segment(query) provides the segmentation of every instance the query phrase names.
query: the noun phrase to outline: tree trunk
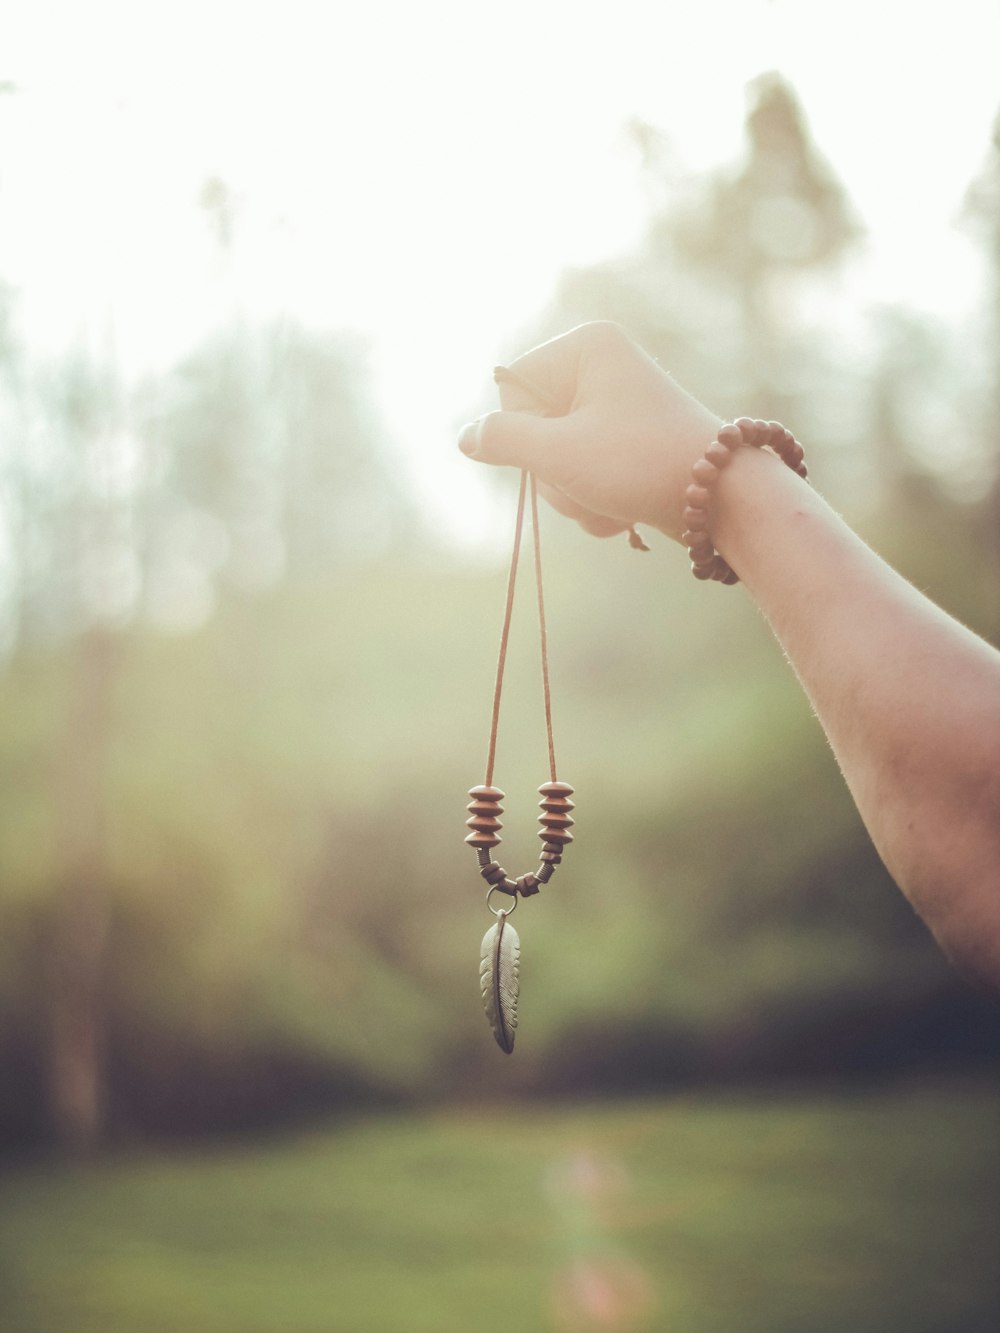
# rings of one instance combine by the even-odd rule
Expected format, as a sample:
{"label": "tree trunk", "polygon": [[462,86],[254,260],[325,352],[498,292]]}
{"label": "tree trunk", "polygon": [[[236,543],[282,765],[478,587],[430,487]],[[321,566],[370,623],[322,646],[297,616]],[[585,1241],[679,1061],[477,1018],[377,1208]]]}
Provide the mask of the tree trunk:
{"label": "tree trunk", "polygon": [[50,1112],[56,1139],[68,1150],[79,1153],[91,1150],[100,1140],[106,1113],[105,1062],[105,980],[109,917],[105,778],[112,693],[119,659],[119,646],[109,630],[96,628],[86,633],[78,642],[72,666],[69,709],[56,791],[57,851],[62,867],[62,893],[56,907],[49,980],[50,1016],[49,1079]]}

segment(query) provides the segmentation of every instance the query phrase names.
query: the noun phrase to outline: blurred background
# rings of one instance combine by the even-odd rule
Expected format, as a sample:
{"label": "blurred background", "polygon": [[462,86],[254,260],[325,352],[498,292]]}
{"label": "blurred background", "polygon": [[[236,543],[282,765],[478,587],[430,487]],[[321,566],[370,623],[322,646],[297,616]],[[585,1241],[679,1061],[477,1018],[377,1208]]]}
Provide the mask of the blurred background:
{"label": "blurred background", "polygon": [[[985,1333],[999,1322],[997,1006],[950,970],[879,864],[794,677],[745,594],[695,585],[676,549],[654,535],[644,556],[542,514],[557,754],[577,792],[576,841],[552,887],[522,906],[522,1026],[510,1060],[495,1048],[478,997],[478,941],[490,922],[464,827],[467,788],[481,781],[517,478],[473,467],[453,447],[461,422],[495,406],[492,365],[586,319],[615,319],[715,411],[784,419],[806,445],[815,484],[914,583],[994,643],[1000,633],[1000,12],[986,0],[915,10],[901,3],[624,3],[590,16],[571,5],[266,3],[31,5],[0,19],[0,1228],[0,1327],[29,1330],[739,1329]],[[535,861],[537,784],[548,776],[532,611],[526,592],[515,616],[495,778],[508,793],[503,859],[517,873]]]}

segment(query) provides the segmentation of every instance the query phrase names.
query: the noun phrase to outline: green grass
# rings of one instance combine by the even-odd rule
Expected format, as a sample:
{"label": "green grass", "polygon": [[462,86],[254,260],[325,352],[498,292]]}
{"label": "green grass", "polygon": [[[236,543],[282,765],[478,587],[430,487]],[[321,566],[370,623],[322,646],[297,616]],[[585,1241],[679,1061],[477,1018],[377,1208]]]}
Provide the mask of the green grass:
{"label": "green grass", "polygon": [[724,1096],[548,1108],[525,1106],[370,1118],[278,1143],[121,1156],[83,1166],[34,1165],[6,1173],[0,1206],[0,1327],[7,1333],[271,1333],[353,1333],[621,1329],[713,1333],[984,1333],[1000,1326],[996,1087],[956,1084],[864,1093],[775,1098]]}

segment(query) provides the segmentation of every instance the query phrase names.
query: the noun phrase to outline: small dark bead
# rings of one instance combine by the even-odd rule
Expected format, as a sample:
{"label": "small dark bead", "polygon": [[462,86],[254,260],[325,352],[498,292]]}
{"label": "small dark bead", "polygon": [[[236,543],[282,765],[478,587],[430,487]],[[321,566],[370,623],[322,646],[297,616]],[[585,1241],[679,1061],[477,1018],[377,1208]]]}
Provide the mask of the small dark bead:
{"label": "small dark bead", "polygon": [[513,879],[506,877],[502,883],[497,883],[494,887],[501,891],[516,897],[518,890],[518,885]]}
{"label": "small dark bead", "polygon": [[807,480],[808,474],[808,469],[805,463],[803,461],[794,469],[800,477]]}
{"label": "small dark bead", "polygon": [[793,440],[783,455],[783,457],[787,464],[794,469],[800,465],[804,460],[804,451],[801,445]]}
{"label": "small dark bead", "polygon": [[705,488],[693,483],[689,484],[685,493],[685,497],[686,503],[689,507],[707,509],[710,499],[710,492]]}
{"label": "small dark bead", "polygon": [[777,441],[783,439],[788,433],[782,425],[783,424],[774,421],[766,422],[769,438],[772,445]]}
{"label": "small dark bead", "polygon": [[733,586],[740,581],[739,576],[730,568],[728,572],[721,581],[725,585]]}
{"label": "small dark bead", "polygon": [[696,579],[703,580],[709,580],[712,576],[712,566],[708,565],[692,564],[691,569],[692,573]]}
{"label": "small dark bead", "polygon": [[730,460],[732,455],[729,449],[724,445],[717,441],[711,444],[706,451],[704,458],[718,469],[724,468]]}
{"label": "small dark bead", "polygon": [[704,530],[707,526],[707,511],[703,508],[698,508],[686,507],[682,512],[682,520],[690,531],[697,531]]}
{"label": "small dark bead", "polygon": [[717,438],[718,443],[730,450],[740,447],[743,442],[742,434],[738,423],[730,423],[721,427],[718,433]]}
{"label": "small dark bead", "polygon": [[706,487],[711,487],[718,479],[719,471],[708,459],[702,458],[692,466],[692,476],[697,483]]}
{"label": "small dark bead", "polygon": [[540,854],[540,860],[544,862],[560,863],[562,859],[562,849],[547,844]]}
{"label": "small dark bead", "polygon": [[481,867],[480,872],[483,878],[488,882],[492,884],[500,881],[507,877],[507,871],[498,863],[492,861],[487,865]]}
{"label": "small dark bead", "polygon": [[517,881],[517,886],[520,893],[523,897],[531,896],[539,892],[540,885],[538,877],[535,874],[529,873],[519,877]]}
{"label": "small dark bead", "polygon": [[540,866],[537,872],[537,878],[540,884],[548,883],[555,871],[555,865],[549,863]]}

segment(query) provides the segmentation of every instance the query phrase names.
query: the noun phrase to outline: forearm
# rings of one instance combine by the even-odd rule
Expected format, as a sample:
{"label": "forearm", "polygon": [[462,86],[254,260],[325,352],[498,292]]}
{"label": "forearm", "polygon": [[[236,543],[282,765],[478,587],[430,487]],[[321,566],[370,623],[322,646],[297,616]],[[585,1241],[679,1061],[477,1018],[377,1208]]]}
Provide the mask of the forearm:
{"label": "forearm", "polygon": [[715,498],[712,529],[716,545],[737,572],[767,618],[814,706],[871,836],[894,878],[947,951],[968,969],[1000,986],[1000,654],[938,609],[879,559],[810,488],[772,457],[755,449],[740,449],[722,476]]}

